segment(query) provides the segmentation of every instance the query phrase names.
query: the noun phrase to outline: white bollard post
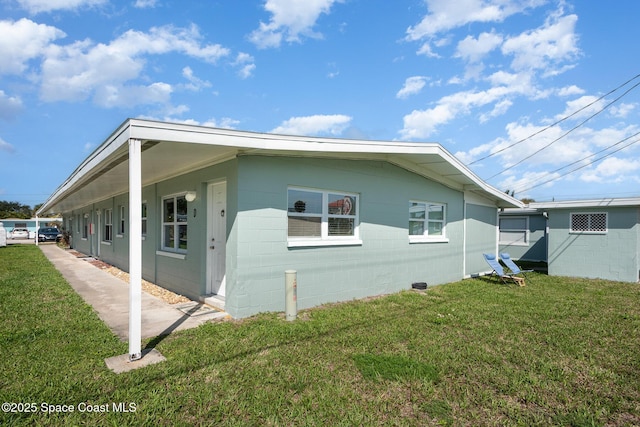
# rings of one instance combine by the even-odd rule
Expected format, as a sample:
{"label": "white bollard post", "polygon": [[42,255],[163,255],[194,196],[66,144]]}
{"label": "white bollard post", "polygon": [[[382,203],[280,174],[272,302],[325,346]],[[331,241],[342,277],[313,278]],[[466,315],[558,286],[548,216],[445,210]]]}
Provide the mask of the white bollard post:
{"label": "white bollard post", "polygon": [[292,321],[296,320],[297,314],[297,272],[294,270],[285,270],[285,317],[287,321]]}

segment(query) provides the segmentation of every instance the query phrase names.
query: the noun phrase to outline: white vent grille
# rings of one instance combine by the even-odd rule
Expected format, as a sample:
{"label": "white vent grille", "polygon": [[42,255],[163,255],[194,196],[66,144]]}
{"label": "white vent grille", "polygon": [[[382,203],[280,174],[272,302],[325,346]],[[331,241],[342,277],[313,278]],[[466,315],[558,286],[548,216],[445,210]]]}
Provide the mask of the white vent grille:
{"label": "white vent grille", "polygon": [[576,213],[571,215],[571,232],[607,232],[607,213]]}

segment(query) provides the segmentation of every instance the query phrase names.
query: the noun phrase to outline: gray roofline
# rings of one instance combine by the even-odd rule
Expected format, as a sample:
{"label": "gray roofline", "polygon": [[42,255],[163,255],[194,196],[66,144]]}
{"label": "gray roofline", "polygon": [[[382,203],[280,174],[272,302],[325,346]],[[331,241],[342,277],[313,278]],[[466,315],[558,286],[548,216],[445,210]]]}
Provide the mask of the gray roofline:
{"label": "gray roofline", "polygon": [[535,209],[553,209],[576,208],[591,208],[612,207],[635,206],[640,206],[640,197],[632,197],[630,198],[607,198],[595,199],[573,200],[560,201],[542,202],[535,202],[529,203],[528,207]]}

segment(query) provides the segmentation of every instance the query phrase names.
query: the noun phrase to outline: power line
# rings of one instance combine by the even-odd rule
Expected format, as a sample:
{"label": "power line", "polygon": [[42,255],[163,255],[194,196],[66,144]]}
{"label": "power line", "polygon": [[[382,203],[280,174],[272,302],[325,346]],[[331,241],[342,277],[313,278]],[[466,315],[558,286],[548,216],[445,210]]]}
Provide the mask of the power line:
{"label": "power line", "polygon": [[[554,177],[529,187],[518,190],[520,192],[528,191],[563,177],[593,164],[610,156],[640,141],[640,137],[623,146],[605,155],[593,160],[586,164],[582,165],[567,172],[558,176]],[[551,172],[548,174],[554,173],[565,168],[594,156],[615,146],[631,138],[640,134],[640,132],[638,132],[601,151],[574,162],[568,165]]]}
{"label": "power line", "polygon": [[524,142],[567,120],[572,117],[595,104],[601,100],[625,86],[634,80],[640,77],[640,73],[633,77],[617,87],[588,104],[577,110],[570,115],[566,116],[542,129],[510,145],[471,162],[467,165],[471,165],[496,155]]}
{"label": "power line", "polygon": [[497,173],[486,179],[489,180],[519,165],[525,161],[538,154],[558,141],[574,131],[583,125],[594,117],[600,114],[612,105],[630,92],[637,87],[640,86],[640,82],[637,83],[622,94],[606,105],[601,109],[584,120],[580,123],[549,143],[519,161]]}

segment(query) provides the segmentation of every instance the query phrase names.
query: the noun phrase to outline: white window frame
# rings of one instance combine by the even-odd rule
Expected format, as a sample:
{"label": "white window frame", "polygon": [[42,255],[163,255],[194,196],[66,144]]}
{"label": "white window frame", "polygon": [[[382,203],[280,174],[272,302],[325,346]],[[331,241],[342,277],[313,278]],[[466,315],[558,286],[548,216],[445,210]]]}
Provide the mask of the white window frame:
{"label": "white window frame", "polygon": [[[287,189],[287,206],[289,206],[289,194],[290,190],[321,194],[322,213],[316,214],[312,214],[289,212],[287,207],[287,223],[290,217],[317,217],[321,219],[321,228],[320,236],[316,237],[310,236],[289,236],[287,224],[287,239],[288,247],[305,247],[328,246],[353,245],[362,245],[362,241],[359,237],[359,216],[361,208],[360,203],[360,195],[356,193],[339,190],[329,190],[312,188],[289,186]],[[346,196],[354,199],[355,209],[355,214],[351,215],[329,214],[329,194]],[[354,220],[354,230],[352,236],[335,236],[329,235],[329,218],[350,218]]]}
{"label": "white window frame", "polygon": [[113,238],[113,213],[112,209],[104,209],[104,231],[102,241],[105,242],[112,242]]}
{"label": "white window frame", "polygon": [[[504,241],[499,239],[499,244],[503,245],[520,246],[530,246],[529,223],[529,216],[504,216],[499,219],[499,237],[501,237],[503,232],[524,232],[524,241]],[[507,228],[502,228],[501,224],[503,220],[508,220],[513,219],[525,220],[525,229]]]}
{"label": "white window frame", "polygon": [[142,203],[141,210],[141,231],[142,239],[145,240],[147,233],[147,225],[148,205],[147,201],[143,201]]}
{"label": "white window frame", "polygon": [[[187,240],[187,249],[180,248],[180,241],[179,230],[180,226],[187,226],[187,237],[188,235],[189,224],[188,217],[188,208],[185,217],[186,221],[178,221],[177,211],[178,203],[178,199],[182,198],[185,199],[185,203],[189,203],[186,200],[186,192],[161,197],[161,207],[160,211],[161,217],[161,238],[160,242],[161,252],[173,254],[186,255],[188,251],[188,237]],[[165,201],[172,199],[174,202],[174,221],[169,222],[165,220]],[[167,226],[172,226],[174,235],[174,247],[169,247],[164,245],[165,241],[165,230]]]}
{"label": "white window frame", "polygon": [[[411,232],[409,226],[407,230],[410,243],[447,243],[450,241],[447,237],[447,206],[445,203],[431,202],[420,200],[409,200],[409,209],[412,203],[413,204],[425,205],[425,217],[423,221],[425,225],[423,234],[419,235],[409,234]],[[442,208],[443,212],[443,220],[430,220],[428,217],[429,206],[437,206]],[[442,223],[442,235],[429,235],[428,230],[428,222],[437,222]],[[408,218],[408,222],[413,221],[420,222],[422,219],[412,218],[411,219],[410,212],[407,212]]]}
{"label": "white window frame", "polygon": [[89,214],[86,213],[82,215],[82,234],[81,236],[82,240],[88,240],[90,233],[89,227],[90,228]]}
{"label": "white window frame", "polygon": [[118,207],[119,214],[118,223],[118,230],[117,237],[123,237],[125,233],[126,219],[126,215],[125,217],[126,212],[125,205],[121,205],[119,206]]}
{"label": "white window frame", "polygon": [[[608,212],[571,212],[569,216],[569,234],[608,234]],[[589,229],[585,230],[574,230],[572,227],[574,215],[588,215]],[[593,215],[605,215],[605,230],[592,230],[590,225],[592,220],[591,217]]]}

